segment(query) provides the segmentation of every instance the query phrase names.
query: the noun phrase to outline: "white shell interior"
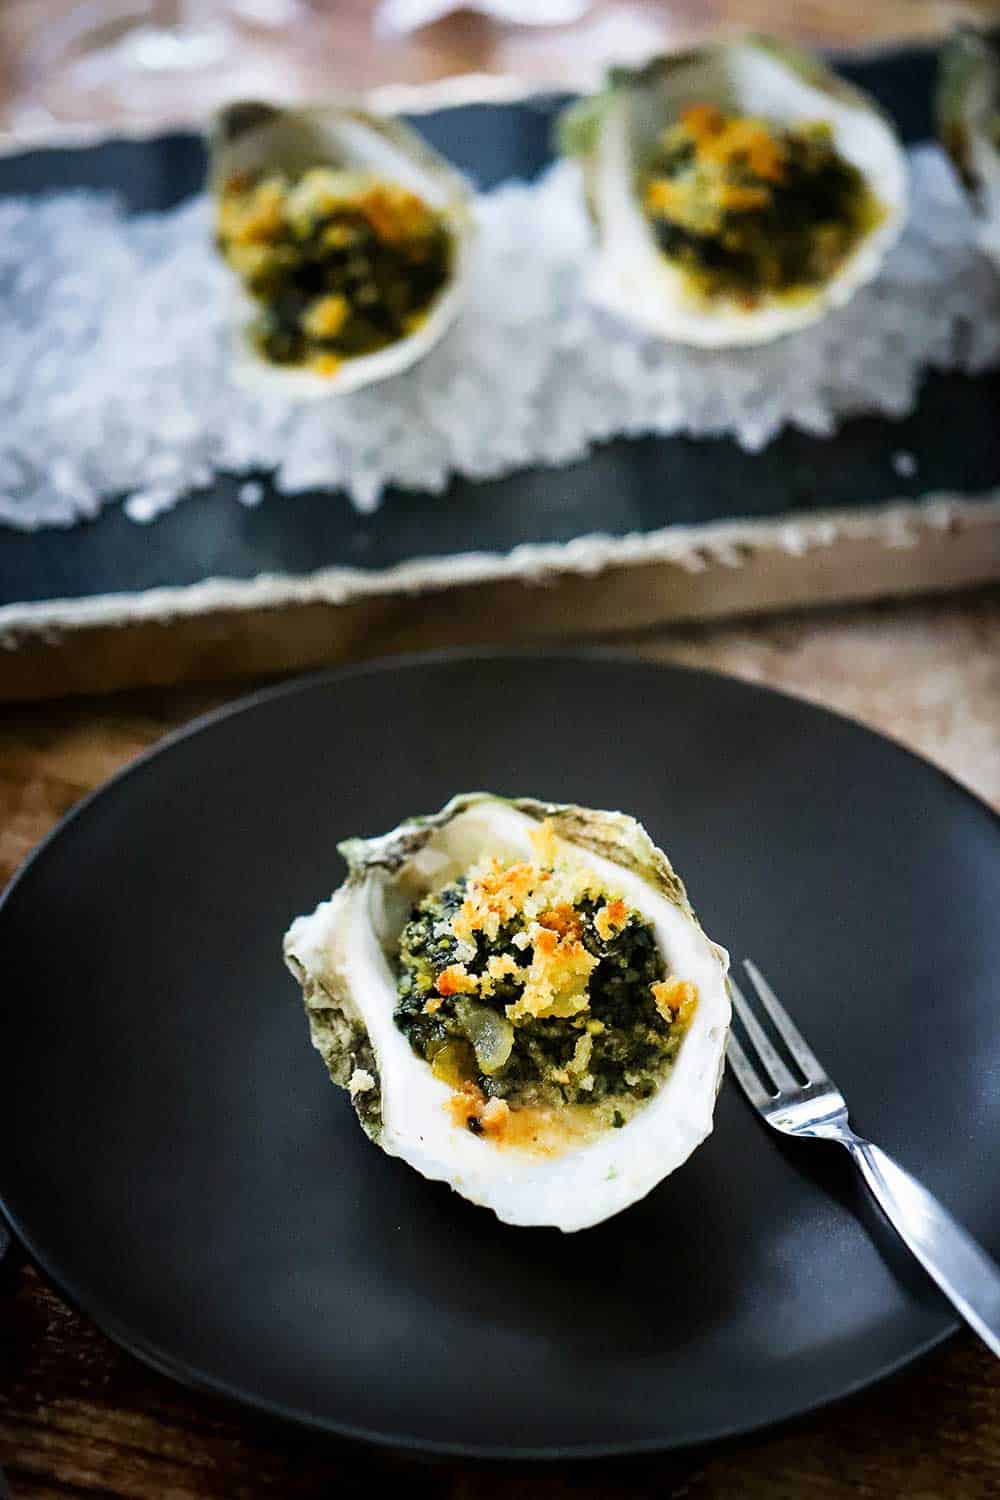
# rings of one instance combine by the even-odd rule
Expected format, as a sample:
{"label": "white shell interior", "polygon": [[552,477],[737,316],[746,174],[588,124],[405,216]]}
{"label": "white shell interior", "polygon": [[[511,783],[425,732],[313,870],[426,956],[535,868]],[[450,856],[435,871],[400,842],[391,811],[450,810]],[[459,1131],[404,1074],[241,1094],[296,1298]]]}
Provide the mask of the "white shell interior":
{"label": "white shell interior", "polygon": [[301,170],[308,166],[327,165],[362,168],[413,191],[444,217],[454,240],[451,275],[419,329],[384,350],[348,359],[329,377],[306,369],[275,366],[260,356],[242,328],[256,307],[240,287],[234,296],[234,375],[239,383],[249,388],[307,400],[343,395],[401,373],[419,360],[438,342],[459,313],[468,281],[474,232],[465,180],[410,131],[394,121],[384,121],[380,129],[360,112],[334,109],[289,112],[242,134],[222,147],[212,175],[217,178],[237,170],[265,165]]}
{"label": "white shell interior", "polygon": [[[905,158],[894,132],[878,112],[855,97],[832,95],[808,82],[767,51],[739,42],[693,59],[670,73],[661,83],[622,91],[613,101],[601,128],[590,188],[599,225],[599,247],[586,282],[590,299],[662,338],[705,347],[746,345],[768,341],[807,325],[848,300],[859,287],[873,278],[904,224],[907,194]],[[660,252],[634,189],[636,173],[662,129],[688,105],[708,101],[729,112],[756,114],[787,125],[825,119],[831,125],[837,150],[861,171],[886,211],[884,219],[862,242],[829,283],[812,298],[790,302],[765,299],[752,311],[722,300],[706,307],[690,297],[683,275]]]}
{"label": "white shell interior", "polygon": [[373,871],[360,883],[343,887],[311,915],[295,921],[285,945],[309,972],[347,991],[369,1034],[381,1077],[383,1128],[380,1145],[429,1178],[446,1181],[466,1198],[490,1208],[503,1220],[518,1225],[550,1225],[570,1232],[602,1221],[645,1195],[680,1164],[710,1132],[731,1012],[725,981],[727,958],[686,914],[632,872],[585,850],[583,860],[651,922],[669,971],[698,985],[699,1003],[672,1070],[658,1094],[624,1125],[556,1157],[542,1158],[477,1137],[455,1125],[445,1103],[452,1092],[413,1051],[393,1020],[395,985],[388,958],[415,899],[463,873],[485,848],[511,860],[534,856],[529,835],[538,823],[505,803],[489,801],[473,805],[442,828],[396,877]]}

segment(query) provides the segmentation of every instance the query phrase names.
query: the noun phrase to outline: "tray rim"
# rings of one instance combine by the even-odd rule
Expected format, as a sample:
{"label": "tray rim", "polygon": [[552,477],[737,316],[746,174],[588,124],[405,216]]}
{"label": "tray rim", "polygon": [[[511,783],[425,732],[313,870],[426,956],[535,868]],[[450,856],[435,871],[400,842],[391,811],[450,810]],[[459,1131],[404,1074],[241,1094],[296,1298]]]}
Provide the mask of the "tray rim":
{"label": "tray rim", "polygon": [[[692,574],[716,568],[738,569],[761,553],[783,553],[794,558],[819,549],[835,550],[839,542],[868,542],[889,552],[905,552],[925,537],[971,528],[1000,531],[1000,485],[978,496],[942,491],[913,500],[893,500],[858,510],[822,510],[806,516],[789,512],[775,518],[719,521],[701,525],[668,525],[650,532],[588,533],[564,542],[523,542],[507,552],[475,551],[415,559],[373,570],[332,565],[307,573],[259,573],[246,579],[215,575],[192,584],[0,605],[0,649],[39,636],[148,621],[163,623],[202,615],[319,604],[341,606],[395,594],[419,595],[459,586],[511,581],[538,586],[571,575],[597,576],[609,569],[667,563]],[[1000,577],[1000,544],[995,567],[988,575]]]}

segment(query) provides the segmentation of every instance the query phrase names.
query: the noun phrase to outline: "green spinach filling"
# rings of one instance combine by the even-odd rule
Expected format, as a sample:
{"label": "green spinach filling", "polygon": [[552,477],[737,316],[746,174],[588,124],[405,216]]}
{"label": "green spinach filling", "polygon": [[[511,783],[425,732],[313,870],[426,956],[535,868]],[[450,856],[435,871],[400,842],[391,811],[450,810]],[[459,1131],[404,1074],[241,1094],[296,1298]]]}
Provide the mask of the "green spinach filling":
{"label": "green spinach filling", "polygon": [[314,168],[293,180],[281,174],[234,174],[221,190],[217,219],[216,244],[260,307],[249,333],[261,355],[279,365],[304,365],[332,375],[344,359],[373,353],[398,341],[417,328],[450,275],[452,239],[440,215],[409,190],[359,174]]}
{"label": "green spinach filling", "polygon": [[693,105],[684,111],[679,121],[664,132],[641,183],[644,206],[661,252],[688,274],[695,289],[704,296],[731,295],[752,305],[762,294],[807,292],[826,283],[883,213],[859,169],[837,152],[829,125],[819,122],[784,130],[750,118],[726,116],[712,105]]}
{"label": "green spinach filling", "polygon": [[[456,1087],[471,1083],[488,1099],[504,1099],[512,1106],[617,1103],[607,1123],[622,1126],[632,1107],[654,1094],[679,1049],[685,1026],[659,1009],[650,988],[665,978],[665,968],[651,925],[632,909],[618,930],[599,929],[598,917],[605,903],[588,895],[554,913],[542,914],[565,936],[568,929],[594,962],[587,981],[588,1003],[577,1015],[509,1015],[524,994],[535,953],[519,916],[502,924],[492,940],[481,930],[473,934],[474,956],[455,936],[451,925],[466,898],[468,883],[464,877],[430,894],[415,906],[400,937],[395,1021],[417,1054]],[[441,993],[449,984],[441,980],[460,962],[471,992]],[[487,979],[488,1000],[483,999],[474,984],[490,974],[491,959],[496,977]],[[537,943],[545,936],[535,928]]]}

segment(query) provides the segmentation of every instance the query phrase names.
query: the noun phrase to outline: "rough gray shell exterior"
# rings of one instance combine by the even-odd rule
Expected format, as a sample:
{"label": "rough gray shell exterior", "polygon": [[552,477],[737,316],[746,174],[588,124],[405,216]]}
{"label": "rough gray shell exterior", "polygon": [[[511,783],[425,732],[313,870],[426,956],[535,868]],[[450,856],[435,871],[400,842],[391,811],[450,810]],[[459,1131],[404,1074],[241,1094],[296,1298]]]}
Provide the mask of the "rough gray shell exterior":
{"label": "rough gray shell exterior", "polygon": [[351,1092],[351,1100],[361,1125],[370,1138],[377,1143],[381,1130],[381,1081],[366,1029],[360,1019],[353,1015],[345,1002],[346,991],[335,985],[329,985],[308,974],[291,953],[285,952],[285,963],[300,985],[312,1043],[323,1059],[332,1081],[347,1090],[357,1069],[367,1072],[373,1080],[372,1088]]}
{"label": "rough gray shell exterior", "polygon": [[[683,883],[667,859],[636,820],[619,812],[593,810],[572,804],[551,803],[529,798],[508,798],[509,805],[538,822],[551,819],[557,833],[566,840],[636,872],[691,917],[695,915]],[[475,803],[503,801],[489,793],[466,793],[455,796],[436,814],[410,818],[386,835],[370,839],[350,839],[337,846],[348,864],[348,880],[360,881],[370,869],[378,867],[394,873],[425,844],[431,835]]]}

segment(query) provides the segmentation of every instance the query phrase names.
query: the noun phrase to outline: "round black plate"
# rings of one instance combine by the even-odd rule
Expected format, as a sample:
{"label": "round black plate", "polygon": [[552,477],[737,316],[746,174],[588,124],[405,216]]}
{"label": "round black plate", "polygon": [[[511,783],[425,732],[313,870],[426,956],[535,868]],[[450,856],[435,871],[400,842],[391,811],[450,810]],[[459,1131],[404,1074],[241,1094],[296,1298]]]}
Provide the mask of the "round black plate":
{"label": "round black plate", "polygon": [[692,1443],[780,1419],[868,1383],[930,1346],[955,1327],[950,1311],[899,1248],[832,1147],[778,1142],[726,1081],[713,1136],[676,1176],[615,1221],[574,1236],[509,1228],[372,1147],[310,1047],[296,989],[279,961],[283,927],[339,883],[338,838],[381,831],[470,787],[620,807],[635,813],[677,861],[710,934],[760,963],[851,1100],[856,1123],[916,1171],[995,1253],[1000,1250],[1000,1210],[986,1165],[1000,1130],[1000,1029],[996,1021],[998,825],[987,809],[928,765],[848,721],[738,682],[599,653],[586,656],[447,657],[347,671],[263,694],[178,736],[85,802],[25,866],[0,909],[5,975],[0,1024],[0,1186],[12,1225],[51,1277],[119,1341],[172,1375],[338,1432],[430,1449],[519,1456],[614,1452]]}

